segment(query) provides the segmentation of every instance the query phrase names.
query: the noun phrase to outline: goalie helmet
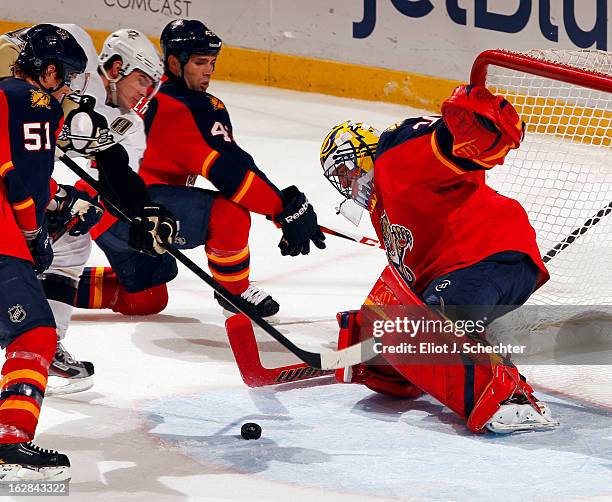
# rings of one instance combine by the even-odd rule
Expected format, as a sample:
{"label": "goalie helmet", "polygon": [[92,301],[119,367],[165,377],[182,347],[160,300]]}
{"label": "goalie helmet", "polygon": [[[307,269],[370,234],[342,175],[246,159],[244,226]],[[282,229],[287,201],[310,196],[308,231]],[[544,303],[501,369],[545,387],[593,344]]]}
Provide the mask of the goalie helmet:
{"label": "goalie helmet", "polygon": [[490,168],[498,164],[503,164],[506,156],[510,150],[518,148],[524,136],[525,125],[511,103],[501,96],[495,96],[483,86],[461,85],[455,89],[450,97],[443,103],[441,108],[443,120],[453,137],[453,155],[469,159],[486,168]]}
{"label": "goalie helmet", "polygon": [[325,176],[330,182],[346,199],[350,199],[363,208],[368,209],[372,193],[374,159],[380,134],[378,130],[366,124],[358,122],[346,121],[332,129],[323,142],[320,153],[320,160]]}
{"label": "goalie helmet", "polygon": [[213,32],[206,27],[201,21],[197,20],[178,19],[171,22],[163,29],[160,38],[160,45],[162,49],[165,64],[167,64],[169,54],[177,57],[183,67],[188,61],[190,56],[194,54],[213,56],[217,56],[221,49],[222,45],[221,39]]}
{"label": "goalie helmet", "polygon": [[73,36],[63,28],[48,24],[40,24],[34,26],[27,31],[23,37],[25,42],[16,61],[20,68],[38,80],[50,64],[57,68],[58,77],[62,80],[62,84],[55,89],[48,90],[54,92],[64,85],[69,85],[72,79],[85,71],[87,63],[87,57],[84,51]]}

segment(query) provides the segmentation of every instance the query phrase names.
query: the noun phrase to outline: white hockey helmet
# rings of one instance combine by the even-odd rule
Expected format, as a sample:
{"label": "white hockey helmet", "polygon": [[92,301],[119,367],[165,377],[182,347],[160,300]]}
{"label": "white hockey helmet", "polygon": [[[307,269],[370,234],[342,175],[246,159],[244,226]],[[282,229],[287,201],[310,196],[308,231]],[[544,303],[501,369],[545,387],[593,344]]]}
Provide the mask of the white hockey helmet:
{"label": "white hockey helmet", "polygon": [[[140,70],[150,77],[154,83],[154,92],[149,96],[149,100],[159,87],[164,68],[162,60],[156,48],[146,35],[136,29],[119,29],[108,36],[103,45],[102,50],[98,57],[99,68],[110,83],[113,104],[116,104],[116,82],[136,69]],[[123,63],[119,77],[115,79],[110,79],[103,65],[114,56],[120,56]]]}

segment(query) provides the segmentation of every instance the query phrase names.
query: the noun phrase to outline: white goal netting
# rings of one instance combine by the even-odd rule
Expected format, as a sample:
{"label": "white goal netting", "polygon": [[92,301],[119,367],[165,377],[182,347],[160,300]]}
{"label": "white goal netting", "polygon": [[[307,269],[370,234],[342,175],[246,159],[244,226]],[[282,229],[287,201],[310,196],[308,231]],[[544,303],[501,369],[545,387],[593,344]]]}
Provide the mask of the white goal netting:
{"label": "white goal netting", "polygon": [[552,279],[532,297],[531,303],[550,305],[608,305],[612,303],[612,54],[594,50],[567,51],[553,50],[535,50],[524,53],[513,53],[506,51],[486,51],[476,60],[472,72],[472,83],[484,84],[494,93],[503,95],[512,102],[527,124],[526,138],[521,148],[510,153],[504,165],[488,172],[488,183],[501,193],[519,200],[526,209],[536,232],[542,256],[549,253],[547,264]]}

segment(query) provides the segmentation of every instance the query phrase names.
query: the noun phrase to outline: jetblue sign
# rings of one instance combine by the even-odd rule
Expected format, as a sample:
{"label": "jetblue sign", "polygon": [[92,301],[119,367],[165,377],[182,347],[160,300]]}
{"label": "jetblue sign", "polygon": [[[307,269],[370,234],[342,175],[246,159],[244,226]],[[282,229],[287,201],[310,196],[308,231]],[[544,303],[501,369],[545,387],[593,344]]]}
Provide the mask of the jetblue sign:
{"label": "jetblue sign", "polygon": [[[504,14],[494,12],[489,5],[489,0],[473,0],[473,12],[474,26],[481,29],[507,33],[519,33],[526,27],[532,18],[537,18],[541,34],[548,41],[559,42],[559,30],[564,29],[572,43],[579,48],[588,48],[593,47],[607,51],[607,27],[608,11],[607,0],[505,0],[515,6],[514,13]],[[412,18],[422,18],[427,16],[435,9],[441,7],[430,0],[389,0],[395,9],[403,15]],[[363,17],[361,21],[353,23],[353,37],[359,39],[368,38],[373,32],[377,23],[377,0],[363,0]],[[459,5],[470,3],[458,0],[445,0],[445,8],[450,20],[458,25],[467,26],[468,8]],[[588,3],[596,7],[596,15],[593,25],[588,27],[580,26],[576,18],[577,9],[584,10]],[[563,12],[562,21],[555,21],[551,13],[551,2],[562,3]]]}

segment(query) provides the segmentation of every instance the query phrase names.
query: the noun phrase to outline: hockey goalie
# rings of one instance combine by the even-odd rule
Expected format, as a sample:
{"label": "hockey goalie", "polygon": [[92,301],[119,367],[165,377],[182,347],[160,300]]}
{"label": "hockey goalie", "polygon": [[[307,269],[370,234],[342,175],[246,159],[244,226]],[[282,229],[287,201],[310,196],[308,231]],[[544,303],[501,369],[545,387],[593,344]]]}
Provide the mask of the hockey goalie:
{"label": "hockey goalie", "polygon": [[[385,247],[389,264],[368,296],[366,305],[419,305],[428,312],[424,317],[476,322],[484,326],[525,302],[534,291],[548,280],[549,275],[540,257],[535,234],[525,211],[517,201],[499,194],[485,184],[485,171],[502,164],[508,152],[519,147],[524,135],[525,126],[513,106],[502,97],[493,95],[484,87],[460,85],[442,105],[442,116],[409,118],[390,127],[381,134],[363,123],[346,122],[333,128],[323,142],[321,160],[325,176],[343,196],[369,211],[374,226]],[[410,360],[400,354],[386,353],[369,362],[335,372],[338,381],[363,384],[375,391],[399,397],[417,397],[425,391],[464,419],[471,431],[508,432],[556,427],[547,406],[533,397],[533,390],[509,359],[495,355],[483,357],[461,353],[447,357],[443,364],[409,364]],[[361,315],[358,311],[339,314],[340,328],[339,348],[347,347],[372,334],[360,329]],[[468,346],[487,345],[485,337],[467,336]]]}
{"label": "hockey goalie", "polygon": [[[526,127],[512,105],[503,98],[492,94],[484,87],[462,85],[442,104],[442,116],[407,118],[381,133],[366,124],[347,121],[333,128],[323,142],[320,158],[325,176],[354,209],[341,211],[355,223],[363,210],[368,210],[375,229],[387,253],[389,263],[373,287],[361,310],[338,313],[340,329],[338,350],[348,348],[373,336],[371,315],[384,319],[390,309],[401,308],[426,321],[443,321],[455,326],[468,322],[485,327],[484,334],[470,333],[462,341],[470,351],[447,355],[443,361],[408,357],[400,352],[384,352],[366,362],[335,371],[337,382],[362,384],[377,392],[400,398],[415,398],[428,393],[463,419],[472,432],[490,431],[501,433],[554,428],[558,425],[546,404],[535,399],[532,389],[508,357],[487,351],[486,325],[527,301],[531,294],[550,278],[537,247],[535,233],[521,204],[499,194],[485,184],[486,170],[502,165],[509,151],[520,147]],[[301,364],[268,371],[265,383],[300,380],[321,375]],[[264,379],[247,381],[248,359],[238,357],[246,342],[228,332],[243,377],[248,384],[262,384]],[[419,339],[435,346],[445,343],[441,334],[419,332]],[[380,345],[390,347],[399,341],[397,333],[383,333]]]}

